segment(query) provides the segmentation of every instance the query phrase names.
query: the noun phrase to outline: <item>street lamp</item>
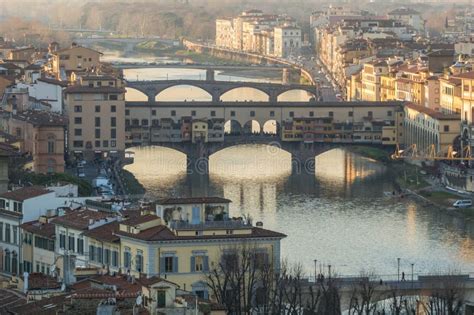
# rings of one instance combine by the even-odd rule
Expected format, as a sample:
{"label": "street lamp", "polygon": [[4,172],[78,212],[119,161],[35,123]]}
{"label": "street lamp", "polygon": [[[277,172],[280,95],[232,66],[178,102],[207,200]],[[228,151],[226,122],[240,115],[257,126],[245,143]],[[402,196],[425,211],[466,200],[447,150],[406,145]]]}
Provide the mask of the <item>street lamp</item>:
{"label": "street lamp", "polygon": [[317,274],[317,259],[315,259],[314,262],[314,273],[315,271],[314,276],[314,280],[316,284]]}
{"label": "street lamp", "polygon": [[412,288],[414,284],[414,263],[411,263],[411,276]]}
{"label": "street lamp", "polygon": [[400,280],[400,262],[401,258],[397,258],[397,278],[399,282]]}

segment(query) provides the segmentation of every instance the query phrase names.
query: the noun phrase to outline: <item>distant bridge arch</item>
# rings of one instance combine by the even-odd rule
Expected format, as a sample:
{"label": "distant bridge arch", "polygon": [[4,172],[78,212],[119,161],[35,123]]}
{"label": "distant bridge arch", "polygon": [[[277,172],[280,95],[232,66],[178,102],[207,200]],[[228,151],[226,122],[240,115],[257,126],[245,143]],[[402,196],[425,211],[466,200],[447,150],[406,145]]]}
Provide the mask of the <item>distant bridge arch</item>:
{"label": "distant bridge arch", "polygon": [[[155,101],[187,101],[206,102],[212,100],[212,94],[208,90],[201,87],[190,84],[182,84],[180,85],[176,85],[170,86],[158,92],[155,96]],[[186,93],[180,93],[185,98],[177,100],[172,99],[168,99],[167,94],[172,92],[174,90],[178,92],[180,89],[187,89],[187,91],[181,91]]]}
{"label": "distant bridge arch", "polygon": [[[264,90],[250,86],[238,86],[240,87],[236,87],[221,91],[220,101],[260,101],[268,102],[270,99],[270,95]],[[248,93],[251,94],[251,99],[246,99],[235,97],[231,97],[233,96],[231,95],[240,90],[247,90]]]}

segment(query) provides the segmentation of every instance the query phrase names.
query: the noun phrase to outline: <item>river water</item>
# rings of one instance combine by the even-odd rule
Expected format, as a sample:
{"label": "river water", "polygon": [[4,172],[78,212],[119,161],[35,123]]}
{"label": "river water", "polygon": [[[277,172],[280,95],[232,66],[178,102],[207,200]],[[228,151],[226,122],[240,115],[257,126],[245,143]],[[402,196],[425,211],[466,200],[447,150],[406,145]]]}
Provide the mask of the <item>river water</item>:
{"label": "river water", "polygon": [[[231,216],[251,215],[254,221],[262,221],[265,228],[285,233],[287,237],[282,242],[282,258],[302,263],[308,273],[313,273],[314,260],[318,260],[318,268],[330,264],[337,274],[356,275],[363,269],[370,269],[380,275],[397,274],[397,258],[401,258],[401,270],[410,275],[412,262],[416,273],[457,271],[474,272],[474,223],[426,207],[412,200],[387,198],[383,193],[394,190],[391,173],[380,163],[340,149],[333,150],[316,157],[316,175],[293,175],[291,171],[291,156],[286,152],[257,145],[230,147],[210,157],[210,176],[200,177],[186,174],[186,157],[179,152],[160,147],[132,148],[135,153],[135,164],[126,166],[146,188],[148,197],[177,196],[222,196],[231,200]],[[125,75],[130,80],[196,78],[205,78],[204,70],[169,69],[144,69],[126,70]],[[280,82],[281,72],[269,71],[218,72],[215,79]],[[209,96],[195,88],[179,87],[165,91],[157,97],[161,100],[205,100]],[[252,89],[235,91],[225,96],[227,100],[258,100],[262,95]],[[284,96],[288,100],[306,100],[308,96],[303,92],[297,91]],[[143,96],[136,91],[128,91],[127,100],[140,100]]]}

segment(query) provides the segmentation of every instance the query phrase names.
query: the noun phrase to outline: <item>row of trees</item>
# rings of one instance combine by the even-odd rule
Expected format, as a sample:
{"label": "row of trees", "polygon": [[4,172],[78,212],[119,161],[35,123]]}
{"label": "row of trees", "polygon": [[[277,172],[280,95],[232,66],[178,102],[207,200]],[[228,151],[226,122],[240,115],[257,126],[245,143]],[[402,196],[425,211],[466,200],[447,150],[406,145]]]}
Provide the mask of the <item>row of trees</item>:
{"label": "row of trees", "polygon": [[209,287],[211,295],[218,303],[224,306],[229,314],[287,314],[291,315],[314,314],[335,315],[343,312],[352,315],[404,314],[453,315],[461,314],[463,309],[464,291],[463,281],[457,276],[441,276],[434,282],[428,285],[429,289],[423,296],[413,295],[416,291],[410,291],[409,284],[401,290],[399,286],[392,286],[385,284],[372,272],[361,272],[360,277],[349,282],[343,281],[336,276],[328,276],[320,275],[315,283],[310,282],[305,278],[305,274],[301,265],[284,262],[277,268],[265,252],[261,252],[253,245],[236,248],[224,249],[221,261],[210,268],[205,280]]}

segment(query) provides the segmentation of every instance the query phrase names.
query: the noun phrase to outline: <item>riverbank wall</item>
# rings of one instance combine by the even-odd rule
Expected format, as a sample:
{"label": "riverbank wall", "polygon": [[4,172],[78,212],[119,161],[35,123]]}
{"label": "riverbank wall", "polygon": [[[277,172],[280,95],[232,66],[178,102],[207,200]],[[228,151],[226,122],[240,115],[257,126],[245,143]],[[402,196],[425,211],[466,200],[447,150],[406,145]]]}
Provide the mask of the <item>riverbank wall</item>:
{"label": "riverbank wall", "polygon": [[314,79],[309,71],[303,67],[284,59],[252,53],[233,50],[223,48],[194,42],[185,39],[183,42],[183,46],[187,49],[202,54],[210,55],[216,58],[224,59],[232,61],[262,65],[279,65],[287,67],[293,71],[298,71],[301,76],[312,85],[317,85]]}

